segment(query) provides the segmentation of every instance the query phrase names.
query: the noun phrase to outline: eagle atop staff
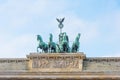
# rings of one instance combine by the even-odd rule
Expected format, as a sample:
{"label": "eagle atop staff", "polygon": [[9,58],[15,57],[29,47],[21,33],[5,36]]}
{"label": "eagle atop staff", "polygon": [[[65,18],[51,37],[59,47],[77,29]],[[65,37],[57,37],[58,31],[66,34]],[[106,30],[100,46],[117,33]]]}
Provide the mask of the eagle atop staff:
{"label": "eagle atop staff", "polygon": [[62,24],[65,18],[59,18],[61,19],[56,18],[57,21],[61,24]]}
{"label": "eagle atop staff", "polygon": [[59,23],[58,27],[60,28],[60,33],[62,33],[62,29],[64,25],[62,24],[65,18],[59,18],[61,19],[56,18],[56,19]]}

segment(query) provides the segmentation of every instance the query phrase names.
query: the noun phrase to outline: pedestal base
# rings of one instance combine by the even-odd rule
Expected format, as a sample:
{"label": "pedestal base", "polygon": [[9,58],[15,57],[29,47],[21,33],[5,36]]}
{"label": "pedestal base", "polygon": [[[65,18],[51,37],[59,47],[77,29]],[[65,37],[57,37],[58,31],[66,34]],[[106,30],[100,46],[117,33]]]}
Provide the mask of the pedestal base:
{"label": "pedestal base", "polygon": [[82,52],[80,53],[40,53],[42,54],[38,53],[32,53],[29,55],[27,55],[28,59],[30,59],[30,64],[29,62],[30,66],[29,64],[30,67],[30,70],[33,71],[48,72],[78,72],[82,71],[83,63],[83,58],[84,60],[86,56]]}

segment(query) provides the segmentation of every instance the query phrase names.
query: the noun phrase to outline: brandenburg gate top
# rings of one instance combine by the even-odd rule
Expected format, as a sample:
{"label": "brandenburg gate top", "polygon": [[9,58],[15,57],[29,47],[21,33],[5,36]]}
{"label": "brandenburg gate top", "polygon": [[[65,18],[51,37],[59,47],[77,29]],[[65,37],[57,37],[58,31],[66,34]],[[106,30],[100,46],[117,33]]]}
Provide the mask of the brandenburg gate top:
{"label": "brandenburg gate top", "polygon": [[[39,43],[37,47],[37,52],[33,52],[27,55],[26,58],[1,58],[0,61],[0,80],[120,80],[120,57],[86,57],[86,56],[83,52],[79,52],[79,47],[80,43],[79,41],[80,37],[80,33],[79,32],[75,39],[75,40],[72,45],[72,47],[69,46],[69,39],[66,33],[67,32],[62,32],[64,18],[60,19],[56,19],[59,23],[58,27],[60,28],[59,41],[59,43],[57,43],[53,42],[53,37],[50,33],[49,42],[48,44],[43,41],[41,36],[39,35],[37,35],[37,40]],[[43,50],[41,51],[43,52],[39,52],[39,49]]]}

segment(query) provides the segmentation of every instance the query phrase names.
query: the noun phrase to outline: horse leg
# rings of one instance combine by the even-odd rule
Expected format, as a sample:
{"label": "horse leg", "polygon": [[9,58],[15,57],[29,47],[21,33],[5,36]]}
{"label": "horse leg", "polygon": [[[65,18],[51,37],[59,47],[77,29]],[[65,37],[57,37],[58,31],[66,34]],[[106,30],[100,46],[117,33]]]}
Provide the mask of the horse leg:
{"label": "horse leg", "polygon": [[54,53],[56,53],[56,48],[54,48]]}
{"label": "horse leg", "polygon": [[48,47],[48,52],[51,53],[50,51],[51,49],[50,43]]}
{"label": "horse leg", "polygon": [[77,53],[77,47],[76,45],[76,50],[75,50]]}
{"label": "horse leg", "polygon": [[42,47],[42,49],[42,54],[44,51]]}
{"label": "horse leg", "polygon": [[53,45],[51,48],[51,53],[55,53],[53,52],[55,51]]}
{"label": "horse leg", "polygon": [[48,47],[48,51],[50,54],[50,47]]}
{"label": "horse leg", "polygon": [[50,53],[52,53],[52,49],[50,45]]}
{"label": "horse leg", "polygon": [[47,48],[43,51],[46,53],[48,53],[49,49]]}

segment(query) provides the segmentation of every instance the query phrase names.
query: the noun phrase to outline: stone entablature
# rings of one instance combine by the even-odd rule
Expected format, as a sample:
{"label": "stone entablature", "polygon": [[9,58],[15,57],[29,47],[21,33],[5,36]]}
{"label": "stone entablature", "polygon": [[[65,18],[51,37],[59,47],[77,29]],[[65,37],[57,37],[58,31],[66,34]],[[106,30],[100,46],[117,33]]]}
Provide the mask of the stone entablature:
{"label": "stone entablature", "polygon": [[34,71],[49,72],[57,72],[55,71],[60,72],[65,72],[78,71],[82,71],[82,69],[83,65],[82,67],[83,62],[83,58],[84,60],[86,56],[81,52],[82,53],[53,53],[43,54],[33,53],[29,55],[27,55],[27,58],[30,60],[29,67],[31,67],[30,70]]}
{"label": "stone entablature", "polygon": [[86,70],[89,71],[120,71],[120,57],[93,57],[89,58],[86,58],[83,63],[84,67],[83,70],[86,71]]}
{"label": "stone entablature", "polygon": [[29,60],[26,58],[0,58],[0,69],[1,71],[12,70],[28,70],[28,64]]}
{"label": "stone entablature", "polygon": [[11,70],[9,71],[14,70],[18,70],[33,71],[50,72],[54,71],[53,72],[59,71],[60,72],[64,71],[67,72],[76,71],[74,72],[79,71],[77,72],[86,71],[95,71],[93,72],[98,71],[120,71],[120,57],[85,57],[87,56],[83,53],[82,52],[78,53],[45,53],[47,54],[39,53],[29,53],[31,54],[27,55],[27,58],[0,58],[0,70],[4,71]]}
{"label": "stone entablature", "polygon": [[29,60],[25,58],[0,58],[0,63],[6,63],[17,62],[15,63],[22,62],[28,62]]}
{"label": "stone entablature", "polygon": [[69,80],[67,79],[74,80],[120,80],[120,57],[85,57],[87,56],[83,53],[81,52],[79,53],[48,53],[44,54],[40,53],[29,53],[31,54],[27,55],[27,58],[0,58],[0,80],[57,80]]}

